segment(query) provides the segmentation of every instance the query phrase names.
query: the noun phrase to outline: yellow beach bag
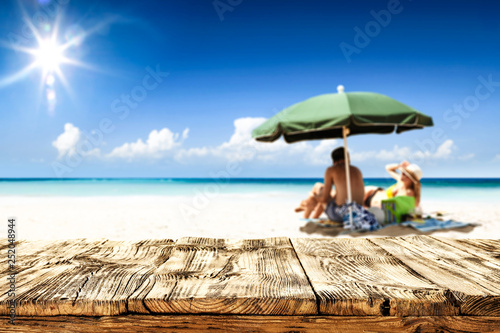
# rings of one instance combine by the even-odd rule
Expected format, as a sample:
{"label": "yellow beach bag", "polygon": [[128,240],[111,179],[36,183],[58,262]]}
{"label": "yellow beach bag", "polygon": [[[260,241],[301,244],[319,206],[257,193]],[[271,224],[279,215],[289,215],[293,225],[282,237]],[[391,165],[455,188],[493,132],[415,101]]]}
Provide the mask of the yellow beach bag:
{"label": "yellow beach bag", "polygon": [[382,209],[385,215],[385,223],[392,223],[396,222],[398,223],[402,222],[402,217],[407,214],[413,212],[415,208],[415,198],[412,196],[398,196],[393,198],[382,200]]}

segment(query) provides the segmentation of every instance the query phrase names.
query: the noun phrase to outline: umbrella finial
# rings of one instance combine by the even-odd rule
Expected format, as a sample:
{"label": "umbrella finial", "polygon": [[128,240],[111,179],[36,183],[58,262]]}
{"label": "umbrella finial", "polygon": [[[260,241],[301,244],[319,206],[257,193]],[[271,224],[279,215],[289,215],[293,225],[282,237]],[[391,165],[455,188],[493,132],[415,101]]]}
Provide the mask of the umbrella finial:
{"label": "umbrella finial", "polygon": [[343,85],[338,85],[337,88],[338,93],[341,94],[339,93],[344,93],[344,92],[345,89]]}

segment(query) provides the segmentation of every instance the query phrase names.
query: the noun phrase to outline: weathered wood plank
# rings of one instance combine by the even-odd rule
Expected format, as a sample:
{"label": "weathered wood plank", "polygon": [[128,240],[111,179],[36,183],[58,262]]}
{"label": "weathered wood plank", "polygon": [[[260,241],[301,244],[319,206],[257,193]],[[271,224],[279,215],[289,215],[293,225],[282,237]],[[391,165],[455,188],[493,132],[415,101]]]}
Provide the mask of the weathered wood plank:
{"label": "weathered wood plank", "polygon": [[152,290],[144,297],[144,305],[153,313],[202,313],[225,314],[256,314],[279,315],[317,314],[315,296],[291,245],[288,238],[274,238],[258,240],[232,240],[201,238],[184,238],[177,241],[170,259],[158,268],[153,277],[154,281]]}
{"label": "weathered wood plank", "polygon": [[[500,241],[486,240],[454,240],[420,236],[401,238],[369,239],[301,239],[275,238],[259,240],[232,240],[201,238],[184,238],[176,242],[169,240],[154,240],[131,242],[101,240],[91,241],[87,240],[19,242],[16,283],[17,316],[53,316],[57,315],[102,316],[136,313],[147,314],[200,314],[309,315],[318,313],[318,305],[321,314],[364,316],[370,315],[415,316],[469,315],[478,316],[500,316]],[[8,314],[7,299],[8,283],[0,284],[0,314]],[[7,265],[2,265],[0,277],[5,278]]]}
{"label": "weathered wood plank", "polygon": [[115,333],[156,332],[226,332],[230,333],[251,332],[287,333],[294,332],[328,332],[337,333],[382,332],[423,332],[479,332],[483,333],[492,332],[500,332],[500,318],[496,317],[445,316],[437,317],[364,317],[342,316],[253,316],[219,315],[214,316],[204,315],[128,315],[109,317],[69,317],[65,316],[49,317],[18,318],[15,325],[11,325],[5,317],[0,318],[0,333],[9,332],[51,333],[56,332],[94,332],[99,331]]}
{"label": "weathered wood plank", "polygon": [[[76,240],[46,243],[34,242],[36,246],[31,246],[30,241],[20,244],[17,264],[16,285],[17,314],[22,316],[85,315],[116,315],[129,312],[131,307],[136,312],[149,313],[143,308],[142,299],[129,298],[139,287],[146,288],[143,284],[156,268],[168,259],[173,244],[173,240],[158,240],[134,242],[113,242],[104,240],[96,241]],[[0,314],[7,314],[7,284],[0,284]]]}
{"label": "weathered wood plank", "polygon": [[[17,314],[23,316],[83,315],[88,316],[117,315],[127,313],[221,313],[248,314],[317,314],[315,297],[288,238],[257,240],[223,240],[199,238],[186,238],[178,241],[164,240],[135,242],[92,241],[78,240],[47,243],[27,242],[19,246],[20,251],[16,281]],[[1,284],[0,289],[0,314],[7,314],[7,284]]]}
{"label": "weathered wood plank", "polygon": [[[44,305],[45,297],[50,299],[55,294],[59,293],[61,286],[69,281],[63,272],[78,273],[89,269],[86,267],[82,267],[75,271],[76,265],[70,262],[72,253],[81,253],[98,246],[102,245],[103,241],[90,241],[79,239],[68,241],[39,241],[31,242],[21,241],[16,244],[16,299],[18,303],[18,314],[31,315],[40,315],[57,313],[54,308],[44,306],[37,308],[39,303]],[[7,292],[9,287],[5,284],[0,284],[0,313],[4,314],[7,310],[6,304]],[[43,286],[53,284],[55,288],[49,288],[48,294],[44,294],[46,290]],[[40,297],[37,304],[32,301]],[[77,273],[75,278],[78,279]],[[6,269],[6,265],[2,267]]]}
{"label": "weathered wood plank", "polygon": [[[91,247],[97,248],[106,243],[105,239],[91,241],[84,239],[75,239],[71,240],[66,240],[50,241],[46,240],[30,241],[21,240],[17,241],[15,247],[17,264],[16,265],[16,270],[18,273],[26,269],[39,265],[48,265],[57,264],[72,259],[67,256],[76,253],[90,251]],[[0,257],[0,274],[5,274],[9,268],[6,264],[8,256]],[[8,244],[6,240],[2,240],[0,249],[6,249]]]}
{"label": "weathered wood plank", "polygon": [[415,315],[419,316],[434,315],[458,315],[458,310],[449,302],[446,294],[442,288],[400,261],[397,257],[373,243],[368,239],[345,239],[292,239],[292,243],[318,298],[320,314],[364,316],[375,315],[408,316]]}
{"label": "weathered wood plank", "polygon": [[109,242],[89,259],[101,260],[102,268],[80,289],[76,303],[86,308],[85,315],[111,315],[131,312],[140,313],[150,313],[143,305],[143,298],[133,296],[138,289],[147,290],[151,287],[147,281],[153,274],[159,266],[169,259],[175,243],[171,240],[150,240],[130,243],[126,242]]}
{"label": "weathered wood plank", "polygon": [[[425,236],[414,237],[371,239],[371,241],[392,254],[403,263],[440,287],[448,298],[448,302],[458,309],[458,314],[465,315],[488,316],[500,316],[500,267],[497,260],[482,257],[478,255],[474,256],[469,252],[461,249],[455,245],[451,245],[439,239]],[[498,241],[491,241],[488,246],[498,249]],[[468,250],[479,254],[480,249],[474,250],[471,242]]]}
{"label": "weathered wood plank", "polygon": [[430,237],[430,238],[444,243],[452,247],[461,250],[465,254],[469,255],[469,260],[476,261],[478,256],[482,264],[488,265],[495,269],[500,268],[500,240],[484,239],[459,239]]}

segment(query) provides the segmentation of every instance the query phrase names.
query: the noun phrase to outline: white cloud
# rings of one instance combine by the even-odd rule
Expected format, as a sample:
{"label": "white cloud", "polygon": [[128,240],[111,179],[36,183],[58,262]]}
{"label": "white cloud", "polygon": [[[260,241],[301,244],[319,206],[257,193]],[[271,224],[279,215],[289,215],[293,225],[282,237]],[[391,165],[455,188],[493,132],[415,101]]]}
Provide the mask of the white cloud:
{"label": "white cloud", "polygon": [[452,154],[457,148],[454,144],[453,140],[448,139],[441,144],[436,150],[436,152],[424,151],[420,150],[412,154],[412,157],[421,160],[425,159],[432,160],[449,159],[453,157]]}
{"label": "white cloud", "polygon": [[468,160],[469,160],[475,157],[475,154],[473,153],[469,153],[471,154],[466,154],[458,157],[458,159],[463,161]]}
{"label": "white cloud", "polygon": [[400,147],[396,144],[392,150],[387,150],[383,149],[379,151],[371,151],[361,152],[351,151],[351,158],[353,162],[362,162],[368,160],[372,160],[374,159],[382,161],[395,161],[409,159],[411,155],[411,150],[407,147]]}
{"label": "white cloud", "polygon": [[327,165],[332,163],[331,158],[331,153],[333,149],[337,146],[337,140],[322,140],[312,151],[307,154],[310,163],[314,165]]}
{"label": "white cloud", "polygon": [[377,159],[385,161],[394,160],[403,160],[412,154],[410,148],[406,147],[401,147],[401,148],[397,145],[396,144],[392,151],[381,150],[376,156]]}
{"label": "white cloud", "polygon": [[80,129],[76,127],[70,123],[66,123],[64,126],[64,132],[58,136],[56,140],[51,143],[57,149],[59,154],[59,158],[63,157],[66,155],[72,155],[76,153],[76,145],[80,139],[81,135]]}
{"label": "white cloud", "polygon": [[85,138],[85,136],[79,128],[70,123],[66,123],[64,126],[64,132],[58,136],[56,140],[51,143],[58,151],[58,158],[62,158],[66,156],[71,156],[77,154],[77,153],[82,156],[99,156],[100,152],[99,148],[94,147],[93,143]]}
{"label": "white cloud", "polygon": [[[361,162],[369,160],[388,161],[417,160],[427,159],[436,160],[448,159],[453,157],[453,152],[457,149],[453,141],[454,140],[446,140],[437,148],[435,152],[428,151],[412,151],[410,147],[400,147],[396,144],[392,150],[387,150],[383,149],[379,151],[353,152],[351,154],[352,162]],[[469,155],[471,154],[460,157],[463,159],[469,159],[475,157]]]}
{"label": "white cloud", "polygon": [[439,146],[435,154],[434,153],[434,158],[439,159],[446,159],[450,157],[454,149],[455,149],[454,144],[452,140],[448,139]]}
{"label": "white cloud", "polygon": [[255,160],[271,164],[279,164],[295,162],[299,159],[302,163],[311,164],[324,165],[330,163],[330,152],[335,146],[337,140],[323,140],[313,144],[312,142],[301,142],[292,144],[288,144],[281,139],[271,143],[263,142],[258,142],[252,138],[251,134],[253,130],[265,121],[265,118],[255,118],[247,117],[234,120],[234,132],[228,141],[214,147],[201,147],[184,150],[180,150],[176,155],[176,159],[183,162],[201,157],[211,156],[225,160],[238,162]]}
{"label": "white cloud", "polygon": [[[292,144],[288,144],[282,139],[269,143],[255,141],[251,135],[252,131],[266,120],[265,118],[254,118],[248,117],[236,119],[234,123],[234,131],[229,140],[217,146],[206,146],[183,149],[182,144],[188,138],[189,132],[188,127],[181,133],[173,133],[170,129],[152,130],[145,141],[140,138],[133,142],[128,142],[115,148],[104,157],[110,158],[133,159],[138,157],[147,158],[160,158],[168,156],[175,158],[179,162],[193,163],[208,159],[237,162],[250,161],[255,161],[267,164],[284,164],[297,163],[305,165],[320,165],[325,166],[331,164],[330,153],[338,144],[338,140],[305,141]],[[452,156],[457,149],[452,140],[446,140],[434,151],[414,151],[409,147],[401,147],[396,145],[390,150],[385,149],[366,151],[358,151],[351,149],[351,158],[354,163],[369,161],[382,161],[386,162],[408,160],[432,160],[453,159],[468,160],[473,158],[475,154],[468,154],[460,156]],[[82,156],[100,156],[100,149],[91,145],[93,144],[102,144],[102,136],[97,143],[96,138],[83,132],[71,123],[67,123],[64,127],[64,132],[51,144],[58,150],[59,158],[72,155],[77,153]],[[500,161],[500,154],[496,154],[495,161]]]}
{"label": "white cloud", "polygon": [[257,118],[247,117],[245,118],[239,118],[234,121],[235,131],[228,142],[222,145],[232,146],[236,146],[242,144],[247,144],[253,130],[267,120],[261,117]]}
{"label": "white cloud", "polygon": [[209,148],[203,147],[201,148],[191,148],[186,150],[182,150],[177,153],[176,158],[179,159],[194,157],[201,157],[206,156],[210,153],[208,149]]}
{"label": "white cloud", "polygon": [[132,159],[138,157],[160,158],[164,156],[164,153],[172,150],[175,148],[180,146],[184,140],[188,137],[189,129],[187,128],[184,130],[180,139],[178,133],[174,133],[167,128],[164,128],[159,131],[155,130],[151,131],[146,142],[139,138],[136,142],[126,143],[121,146],[115,148],[106,156],[112,158],[123,158]]}
{"label": "white cloud", "polygon": [[500,154],[498,154],[494,157],[493,161],[500,161]]}

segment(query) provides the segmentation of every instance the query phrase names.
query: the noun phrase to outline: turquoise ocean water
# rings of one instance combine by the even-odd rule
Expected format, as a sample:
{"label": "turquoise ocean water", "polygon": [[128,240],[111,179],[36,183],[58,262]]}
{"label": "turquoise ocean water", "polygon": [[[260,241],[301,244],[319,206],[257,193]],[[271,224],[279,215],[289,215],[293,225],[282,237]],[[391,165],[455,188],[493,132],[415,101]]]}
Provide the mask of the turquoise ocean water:
{"label": "turquoise ocean water", "polygon": [[[306,196],[314,183],[323,180],[310,178],[277,179],[239,178],[235,179],[189,178],[164,178],[160,179],[130,178],[123,179],[113,178],[55,179],[0,179],[0,196],[111,196],[144,195],[189,196],[204,191],[225,194],[247,194],[270,193],[277,195],[281,193],[289,195]],[[430,200],[487,202],[496,203],[500,200],[500,178],[491,179],[435,178],[435,179],[422,179],[422,199],[426,201]],[[394,183],[393,179],[385,178],[369,178],[365,180],[365,185],[372,185],[386,188]]]}

